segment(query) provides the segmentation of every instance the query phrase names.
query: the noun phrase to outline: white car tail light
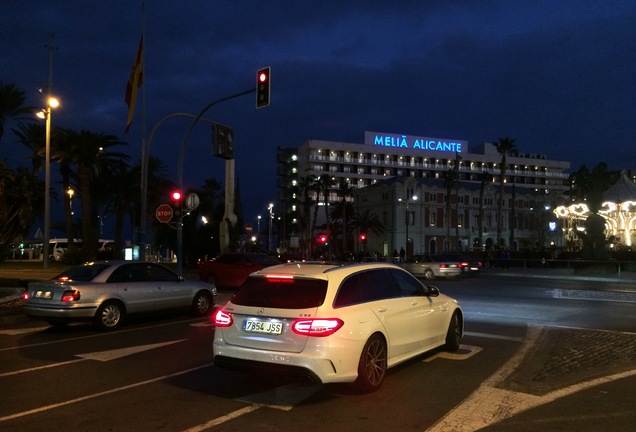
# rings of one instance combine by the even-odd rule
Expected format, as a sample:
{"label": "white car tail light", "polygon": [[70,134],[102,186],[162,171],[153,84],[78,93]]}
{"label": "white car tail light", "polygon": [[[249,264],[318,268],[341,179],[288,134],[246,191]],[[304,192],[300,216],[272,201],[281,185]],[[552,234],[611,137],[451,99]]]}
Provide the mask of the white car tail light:
{"label": "white car tail light", "polygon": [[343,320],[336,318],[329,319],[301,319],[294,321],[291,327],[294,332],[300,335],[319,337],[325,337],[333,334],[345,324]]}

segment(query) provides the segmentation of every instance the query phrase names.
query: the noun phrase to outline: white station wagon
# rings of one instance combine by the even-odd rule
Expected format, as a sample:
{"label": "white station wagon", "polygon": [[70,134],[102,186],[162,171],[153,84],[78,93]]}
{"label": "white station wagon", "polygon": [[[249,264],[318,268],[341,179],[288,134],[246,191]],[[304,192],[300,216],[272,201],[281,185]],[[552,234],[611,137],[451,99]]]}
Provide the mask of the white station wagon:
{"label": "white station wagon", "polygon": [[424,285],[412,275],[396,265],[383,263],[355,264],[343,266],[317,263],[288,263],[267,268],[252,274],[226,305],[213,314],[216,328],[213,346],[214,364],[220,367],[272,369],[303,376],[320,383],[353,383],[362,391],[374,391],[381,386],[388,368],[428,351],[442,346],[451,351],[458,350],[463,331],[463,313],[457,301],[440,293],[437,287]]}

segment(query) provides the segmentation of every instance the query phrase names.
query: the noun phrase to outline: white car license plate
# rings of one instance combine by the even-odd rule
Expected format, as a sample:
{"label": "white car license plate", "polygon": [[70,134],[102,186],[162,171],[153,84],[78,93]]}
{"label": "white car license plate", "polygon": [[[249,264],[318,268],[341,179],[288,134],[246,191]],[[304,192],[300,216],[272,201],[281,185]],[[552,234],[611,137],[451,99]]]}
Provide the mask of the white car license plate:
{"label": "white car license plate", "polygon": [[282,333],[283,324],[280,322],[263,321],[251,320],[245,320],[243,323],[243,330],[247,332],[274,334],[278,335]]}

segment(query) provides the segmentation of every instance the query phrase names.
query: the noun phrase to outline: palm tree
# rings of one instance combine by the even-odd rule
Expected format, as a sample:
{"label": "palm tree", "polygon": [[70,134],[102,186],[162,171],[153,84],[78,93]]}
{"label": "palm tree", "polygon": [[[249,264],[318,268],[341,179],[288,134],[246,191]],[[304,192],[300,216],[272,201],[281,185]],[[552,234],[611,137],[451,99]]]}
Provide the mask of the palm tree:
{"label": "palm tree", "polygon": [[17,118],[22,115],[31,114],[36,108],[25,106],[26,97],[24,92],[12,84],[5,85],[0,81],[0,141],[4,134],[4,127],[6,122],[11,118]]}
{"label": "palm tree", "polygon": [[500,187],[498,203],[497,224],[497,236],[496,243],[499,244],[502,240],[503,217],[504,197],[504,187],[507,165],[507,156],[511,154],[516,149],[515,140],[508,137],[501,138],[495,143],[497,151],[502,156],[500,168]]}
{"label": "palm tree", "polygon": [[120,163],[114,164],[107,170],[103,170],[99,177],[99,183],[102,187],[103,198],[105,202],[105,213],[114,215],[115,221],[113,243],[113,258],[119,259],[121,258],[123,230],[125,216],[134,214],[135,208],[139,208],[140,196],[139,192],[140,188],[140,166],[131,167],[123,161]]}
{"label": "palm tree", "polygon": [[310,240],[313,238],[313,228],[310,217],[312,201],[311,196],[315,179],[314,175],[306,177],[300,178],[297,184],[297,196],[299,199],[300,212],[299,223],[299,229],[301,240],[301,248],[303,252],[303,257],[308,258],[312,253],[313,241]]}
{"label": "palm tree", "polygon": [[0,196],[4,199],[0,199],[0,256],[4,256],[4,252],[16,239],[25,237],[37,214],[41,214],[43,207],[44,187],[41,181],[30,173],[26,168],[19,168],[14,172],[6,166],[5,161],[0,159]]}
{"label": "palm tree", "polygon": [[347,198],[353,194],[354,188],[344,179],[340,179],[338,190],[337,192],[341,199],[339,203],[337,203],[330,215],[332,219],[340,219],[341,221],[343,245],[343,251],[347,251],[349,248],[349,235],[347,215],[352,213],[348,211],[353,208],[351,203],[347,202]]}
{"label": "palm tree", "polygon": [[[52,135],[51,144],[51,160],[57,163],[60,171],[62,182],[62,188],[65,192],[72,188],[76,190],[77,186],[73,187],[71,181],[77,182],[77,176],[73,170],[72,165],[75,155],[75,150],[73,147],[73,143],[68,140],[69,135],[62,129],[56,129]],[[75,233],[73,219],[71,197],[68,193],[64,193],[63,195],[66,223],[66,228],[68,243],[68,248],[72,250],[75,249]],[[41,153],[45,151],[44,148],[40,148]]]}
{"label": "palm tree", "polygon": [[355,213],[352,218],[351,224],[359,233],[363,233],[368,235],[371,232],[378,236],[383,234],[385,230],[384,225],[376,213],[372,213],[370,209],[366,209]]}
{"label": "palm tree", "polygon": [[[334,185],[334,178],[327,176],[321,176],[319,181],[323,196],[323,202],[325,218],[325,224],[328,236],[333,238],[333,234],[331,231],[331,227],[329,211],[329,195],[331,190]],[[335,239],[333,239],[333,243],[335,246]]]}
{"label": "palm tree", "polygon": [[45,126],[37,123],[30,123],[26,124],[21,123],[16,128],[11,129],[18,139],[18,142],[22,144],[30,150],[30,156],[31,160],[32,172],[35,176],[41,170],[44,162],[45,142]]}
{"label": "palm tree", "polygon": [[125,153],[111,152],[107,149],[111,147],[125,144],[116,137],[111,135],[93,133],[85,130],[78,132],[70,130],[64,130],[70,148],[74,149],[73,161],[77,168],[76,173],[78,177],[79,193],[81,201],[82,213],[83,250],[87,260],[95,260],[97,256],[98,239],[96,205],[92,198],[93,191],[92,184],[93,180],[103,172],[119,165],[129,157]]}

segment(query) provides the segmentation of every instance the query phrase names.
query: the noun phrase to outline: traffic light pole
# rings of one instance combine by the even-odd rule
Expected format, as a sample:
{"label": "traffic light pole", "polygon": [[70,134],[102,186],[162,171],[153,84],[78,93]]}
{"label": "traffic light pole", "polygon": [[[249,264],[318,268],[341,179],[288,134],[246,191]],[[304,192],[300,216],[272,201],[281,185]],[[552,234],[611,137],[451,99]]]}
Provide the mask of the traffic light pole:
{"label": "traffic light pole", "polygon": [[[194,127],[205,112],[216,104],[242,96],[256,92],[256,87],[253,87],[244,91],[214,100],[201,110],[199,114],[195,117],[187,130],[181,145],[178,163],[178,184],[179,190],[183,192],[183,169],[187,143]],[[183,213],[182,211],[177,223],[177,272],[180,277],[183,273]]]}
{"label": "traffic light pole", "polygon": [[[146,253],[146,238],[147,214],[148,168],[151,144],[156,133],[166,120],[176,117],[182,117],[197,118],[195,115],[187,113],[177,112],[168,115],[162,118],[153,128],[149,136],[149,138],[144,144],[143,154],[141,164],[141,197],[140,220],[139,238],[140,252],[140,260],[143,261],[147,260]],[[199,119],[211,124],[215,123],[209,119],[201,118]]]}

